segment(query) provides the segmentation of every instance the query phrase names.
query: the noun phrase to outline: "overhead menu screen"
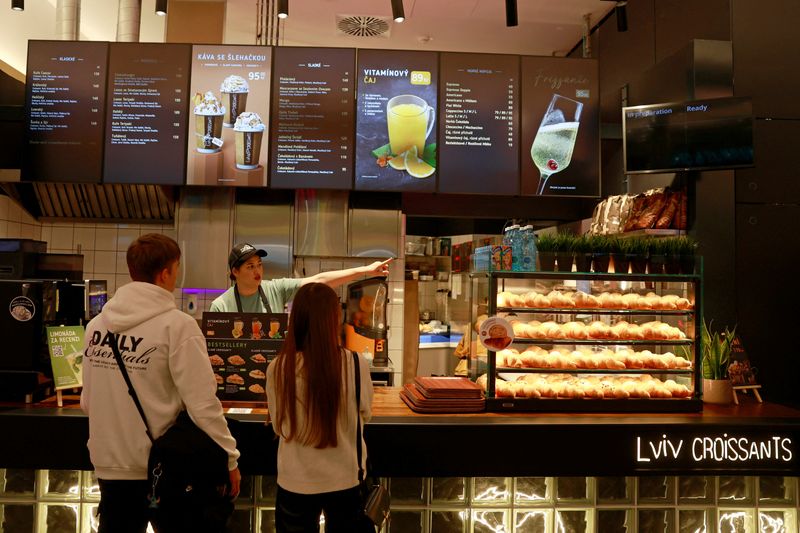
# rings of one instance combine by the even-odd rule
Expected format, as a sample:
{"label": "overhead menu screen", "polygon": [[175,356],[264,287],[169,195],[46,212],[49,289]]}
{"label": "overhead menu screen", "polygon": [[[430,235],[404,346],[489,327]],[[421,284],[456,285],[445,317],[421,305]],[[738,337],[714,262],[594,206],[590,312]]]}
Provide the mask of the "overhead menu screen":
{"label": "overhead menu screen", "polygon": [[26,94],[26,139],[22,179],[34,181],[73,182],[100,182],[102,177],[103,136],[106,71],[108,43],[99,42],[30,41],[28,51]]}
{"label": "overhead menu screen", "polygon": [[352,186],[355,82],[354,84],[355,49],[294,48],[280,47],[275,49],[271,133],[271,162],[270,183],[272,187],[296,188],[350,189]]}
{"label": "overhead menu screen", "polygon": [[358,92],[356,115],[356,171],[355,188],[365,190],[432,192],[436,190],[436,171],[438,166],[436,121],[438,109],[438,52],[424,52],[380,50],[359,50],[357,65]]}
{"label": "overhead menu screen", "polygon": [[176,185],[184,183],[190,58],[191,45],[145,43],[112,43],[110,47],[106,105],[105,162],[104,183],[138,183]]}
{"label": "overhead menu screen", "polygon": [[449,193],[470,193],[512,195],[519,195],[519,56],[505,55],[442,53],[440,63],[439,151],[441,164],[439,170],[439,191]]}
{"label": "overhead menu screen", "polygon": [[600,193],[599,166],[599,98],[598,65],[596,60],[540,57],[523,57],[521,61],[521,127],[521,190],[523,195],[568,196],[598,197]]}
{"label": "overhead menu screen", "polygon": [[266,170],[269,138],[266,129],[269,119],[271,47],[259,46],[193,45],[192,52],[191,81],[187,165],[187,185],[267,186]]}

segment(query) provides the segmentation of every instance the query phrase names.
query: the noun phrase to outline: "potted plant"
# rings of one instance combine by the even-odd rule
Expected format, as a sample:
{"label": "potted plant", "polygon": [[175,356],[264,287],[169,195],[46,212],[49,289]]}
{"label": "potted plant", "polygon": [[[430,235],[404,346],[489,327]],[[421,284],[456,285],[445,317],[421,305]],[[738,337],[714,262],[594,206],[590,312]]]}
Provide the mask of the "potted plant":
{"label": "potted plant", "polygon": [[647,238],[648,250],[648,273],[653,274],[663,274],[664,270],[665,254],[665,246],[663,238]]}
{"label": "potted plant", "polygon": [[707,403],[722,404],[729,404],[733,398],[732,384],[729,378],[728,371],[732,349],[735,337],[735,328],[731,331],[726,328],[722,333],[715,332],[711,333],[704,319],[701,326],[702,360],[703,388],[703,401]]}
{"label": "potted plant", "polygon": [[682,244],[681,237],[671,237],[662,240],[664,255],[664,270],[666,274],[680,274],[680,261],[679,263],[680,249]]}
{"label": "potted plant", "polygon": [[555,249],[558,271],[563,272],[571,272],[573,265],[573,252],[572,248],[575,237],[568,233],[558,233],[556,236],[556,244]]}
{"label": "potted plant", "polygon": [[586,235],[582,235],[573,239],[572,244],[572,250],[574,254],[575,265],[577,272],[591,272],[592,256],[591,237]]}
{"label": "potted plant", "polygon": [[629,262],[632,273],[644,274],[646,271],[648,256],[648,239],[639,237],[631,237],[623,240],[623,249]]}
{"label": "potted plant", "polygon": [[538,236],[536,244],[537,252],[538,270],[543,271],[554,271],[556,258],[555,254],[556,246],[556,235],[552,234],[542,234]]}
{"label": "potted plant", "polygon": [[694,238],[686,235],[676,238],[676,251],[678,258],[679,269],[681,274],[693,274],[695,270],[695,257],[698,244]]}
{"label": "potted plant", "polygon": [[609,247],[610,252],[609,255],[614,268],[614,272],[627,274],[629,269],[629,261],[626,256],[625,249],[626,246],[624,242],[626,240],[616,236],[609,237],[610,240]]}
{"label": "potted plant", "polygon": [[591,244],[593,252],[593,263],[594,271],[600,273],[606,273],[608,270],[610,259],[611,244],[612,240],[609,236],[601,235],[596,235],[591,238]]}

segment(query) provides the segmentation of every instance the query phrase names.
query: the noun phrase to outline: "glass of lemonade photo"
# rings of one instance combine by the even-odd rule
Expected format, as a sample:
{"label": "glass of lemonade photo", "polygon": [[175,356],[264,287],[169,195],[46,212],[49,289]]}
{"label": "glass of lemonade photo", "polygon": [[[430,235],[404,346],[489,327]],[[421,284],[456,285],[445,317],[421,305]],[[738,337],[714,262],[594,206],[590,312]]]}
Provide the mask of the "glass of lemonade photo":
{"label": "glass of lemonade photo", "polygon": [[399,95],[390,99],[387,104],[387,124],[390,147],[392,154],[398,155],[415,146],[420,158],[424,151],[425,142],[431,131],[434,124],[435,111],[423,99],[413,95]]}
{"label": "glass of lemonade photo", "polygon": [[536,195],[540,195],[544,193],[546,182],[550,176],[565,169],[570,164],[578,131],[583,104],[574,100],[554,94],[546,111],[531,147],[531,156],[534,163],[541,173]]}

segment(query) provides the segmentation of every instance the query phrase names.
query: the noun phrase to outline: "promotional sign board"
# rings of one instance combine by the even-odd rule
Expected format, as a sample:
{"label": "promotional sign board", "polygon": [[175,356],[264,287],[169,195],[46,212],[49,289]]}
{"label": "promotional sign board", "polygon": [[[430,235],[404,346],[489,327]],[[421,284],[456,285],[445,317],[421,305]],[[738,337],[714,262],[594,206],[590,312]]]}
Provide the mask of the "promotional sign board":
{"label": "promotional sign board", "polygon": [[438,53],[432,52],[381,50],[359,50],[356,73],[358,80],[358,92],[356,116],[356,169],[355,188],[365,190],[434,192],[436,188],[437,144],[435,124],[438,106]]}
{"label": "promotional sign board", "polygon": [[272,111],[271,122],[271,160],[270,185],[274,187],[298,188],[352,189],[354,123],[353,114],[355,91],[355,50],[349,49],[280,47],[275,49]]}
{"label": "promotional sign board", "polygon": [[260,46],[194,45],[192,49],[191,78],[187,167],[187,185],[267,186],[266,168],[269,140],[269,134],[266,130],[269,119],[271,48]]}
{"label": "promotional sign board", "polygon": [[28,49],[26,96],[26,139],[22,173],[23,180],[58,182],[100,182],[102,177],[106,73],[108,44],[103,42],[30,41]]}
{"label": "promotional sign board", "polygon": [[82,363],[84,344],[84,326],[63,326],[61,327],[46,327],[47,337],[55,387],[58,390],[82,386]]}
{"label": "promotional sign board", "polygon": [[439,192],[510,195],[519,195],[519,57],[508,55],[453,53],[442,53],[440,64],[439,152],[440,156]]}
{"label": "promotional sign board", "polygon": [[596,60],[540,57],[522,57],[521,68],[522,101],[521,190],[523,195],[569,196],[596,197],[600,195],[599,166],[599,99],[598,64]]}
{"label": "promotional sign board", "polygon": [[218,313],[204,312],[202,320],[202,329],[206,339],[208,354],[218,384],[217,395],[221,400],[266,402],[265,388],[266,369],[269,362],[276,357],[282,346],[287,326],[288,314],[258,313]]}
{"label": "promotional sign board", "polygon": [[185,140],[187,123],[190,46],[178,44],[146,43],[112,43],[110,47],[106,105],[106,117],[104,182],[173,185],[183,185],[185,173]]}

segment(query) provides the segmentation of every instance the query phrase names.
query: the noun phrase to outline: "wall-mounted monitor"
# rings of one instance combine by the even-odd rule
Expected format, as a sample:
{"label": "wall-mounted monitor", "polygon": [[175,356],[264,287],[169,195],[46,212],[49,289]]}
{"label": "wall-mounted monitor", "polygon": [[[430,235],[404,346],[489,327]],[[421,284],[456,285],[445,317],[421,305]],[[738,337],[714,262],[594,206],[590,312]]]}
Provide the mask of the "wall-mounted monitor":
{"label": "wall-mounted monitor", "polygon": [[102,177],[106,74],[108,43],[84,41],[30,41],[28,50],[26,94],[26,138],[22,178],[27,181],[78,182],[100,183]]}
{"label": "wall-mounted monitor", "polygon": [[626,107],[622,111],[623,124],[625,173],[629,174],[721,169],[754,166],[752,102],[750,98],[732,97],[726,98]]}

